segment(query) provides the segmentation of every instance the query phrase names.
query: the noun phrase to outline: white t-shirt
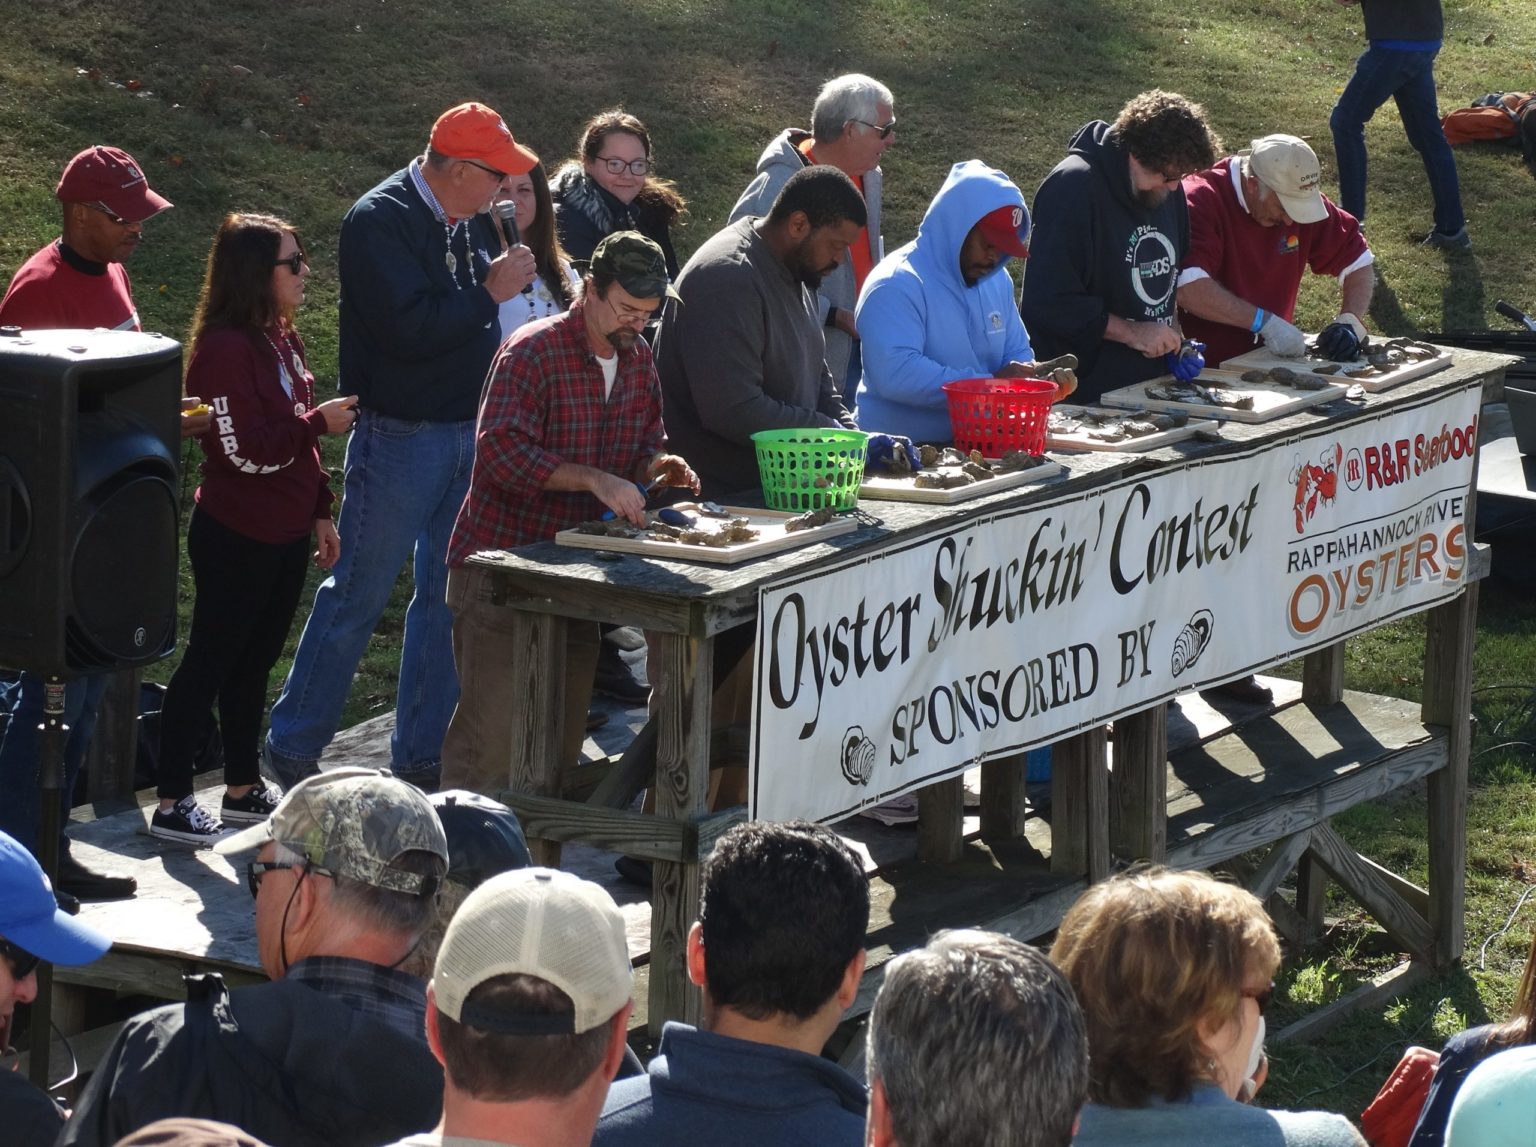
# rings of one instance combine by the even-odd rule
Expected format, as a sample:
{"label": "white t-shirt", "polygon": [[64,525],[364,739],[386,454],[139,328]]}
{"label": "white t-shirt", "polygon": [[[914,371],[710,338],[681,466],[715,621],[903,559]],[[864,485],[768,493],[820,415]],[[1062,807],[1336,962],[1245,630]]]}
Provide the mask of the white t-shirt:
{"label": "white t-shirt", "polygon": [[385,1147],[517,1147],[504,1142],[440,1134],[434,1131],[414,1134]]}
{"label": "white t-shirt", "polygon": [[[527,292],[517,294],[500,304],[498,314],[501,336],[503,342],[520,327],[528,322],[564,312],[568,308],[552,294],[542,277],[536,277]],[[562,262],[562,269],[571,282],[574,290],[580,286],[580,279],[568,263]]]}

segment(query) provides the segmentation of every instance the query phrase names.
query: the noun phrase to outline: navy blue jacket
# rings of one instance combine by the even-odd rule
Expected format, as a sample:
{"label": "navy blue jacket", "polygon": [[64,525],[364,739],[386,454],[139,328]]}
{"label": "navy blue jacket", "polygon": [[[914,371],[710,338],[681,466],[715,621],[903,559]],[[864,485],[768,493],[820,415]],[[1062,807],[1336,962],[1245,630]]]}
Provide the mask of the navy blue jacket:
{"label": "navy blue jacket", "polygon": [[680,1144],[715,1147],[859,1147],[863,1146],[867,1092],[863,1085],[831,1061],[796,1051],[718,1035],[669,1022],[646,1075],[617,1081],[611,1086],[593,1141],[594,1147],[670,1147]]}
{"label": "navy blue jacket", "polygon": [[343,219],[338,255],[340,278],[339,369],[341,394],[358,394],[361,407],[398,419],[437,422],[469,421],[476,417],[482,385],[500,340],[497,304],[483,285],[490,259],[501,250],[488,215],[478,215],[456,229],[452,242],[456,272],[449,272],[447,231],[413,186],[408,169],[401,169],[360,198]]}

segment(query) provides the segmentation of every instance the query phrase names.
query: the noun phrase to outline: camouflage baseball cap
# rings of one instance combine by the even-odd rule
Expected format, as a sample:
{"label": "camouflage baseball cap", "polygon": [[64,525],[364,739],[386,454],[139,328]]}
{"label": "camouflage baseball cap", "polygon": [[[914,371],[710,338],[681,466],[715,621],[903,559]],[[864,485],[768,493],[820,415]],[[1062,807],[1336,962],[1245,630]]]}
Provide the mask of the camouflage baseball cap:
{"label": "camouflage baseball cap", "polygon": [[314,867],[384,889],[415,895],[434,888],[439,880],[393,866],[407,851],[427,851],[440,858],[446,871],[449,854],[444,831],[434,809],[421,791],[384,770],[353,767],[326,771],[307,778],[291,788],[267,820],[217,842],[215,851],[225,854],[243,852],[273,841],[299,853]]}
{"label": "camouflage baseball cap", "polygon": [[599,242],[588,265],[592,273],[613,277],[626,292],[637,298],[680,297],[670,283],[664,255],[658,244],[636,231],[618,231],[610,234]]}

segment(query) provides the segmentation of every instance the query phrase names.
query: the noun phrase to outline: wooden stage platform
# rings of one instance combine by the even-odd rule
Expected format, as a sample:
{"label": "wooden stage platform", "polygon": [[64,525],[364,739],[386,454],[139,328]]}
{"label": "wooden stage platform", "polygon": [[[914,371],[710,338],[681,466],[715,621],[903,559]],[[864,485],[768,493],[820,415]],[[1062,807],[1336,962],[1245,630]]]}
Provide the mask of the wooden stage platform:
{"label": "wooden stage platform", "polygon": [[[1299,682],[1265,677],[1276,693],[1274,707],[1249,706],[1187,693],[1168,708],[1168,862],[1181,866],[1212,867],[1230,861],[1280,833],[1322,840],[1326,818],[1343,808],[1410,783],[1444,763],[1444,738],[1422,725],[1415,705],[1362,694],[1348,694],[1339,706],[1315,707],[1302,703]],[[141,892],[131,900],[85,904],[81,917],[114,937],[114,949],[97,964],[56,971],[59,983],[169,999],[184,997],[183,974],[218,970],[233,985],[263,978],[257,960],[252,909],[241,867],[214,853],[155,840],[145,832],[153,793],[145,792],[142,807],[111,812],[77,808],[70,832],[76,854],[89,865],[127,870],[138,878]],[[1050,933],[1088,880],[1051,871],[1050,783],[1030,785],[1024,836],[990,845],[982,837],[982,819],[974,810],[964,817],[965,846],[958,862],[945,865],[919,863],[916,825],[888,826],[857,816],[837,826],[870,872],[872,905],[867,978],[850,1018],[867,1011],[889,960],[943,927],[978,926],[1033,940]],[[562,866],[606,887],[624,911],[637,978],[634,1029],[646,1029],[652,919],[648,891],[617,877],[613,852],[571,843],[562,851]],[[325,759],[326,766],[387,763],[392,714],[340,734]],[[645,715],[608,704],[610,723],[587,742],[586,757],[594,763],[621,751]],[[199,778],[201,800],[215,808],[222,787],[218,773]],[[1268,897],[1277,889],[1283,870],[1262,890]],[[968,775],[968,788],[979,788],[979,769]]]}

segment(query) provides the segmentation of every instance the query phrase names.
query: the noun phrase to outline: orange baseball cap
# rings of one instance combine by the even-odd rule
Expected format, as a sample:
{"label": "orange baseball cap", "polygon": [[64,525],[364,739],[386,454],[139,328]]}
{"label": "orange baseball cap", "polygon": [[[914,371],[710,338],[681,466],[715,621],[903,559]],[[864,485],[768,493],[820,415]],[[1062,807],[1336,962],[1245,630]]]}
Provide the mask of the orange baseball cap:
{"label": "orange baseball cap", "polygon": [[438,154],[457,159],[474,160],[509,175],[520,175],[529,172],[539,161],[539,157],[529,149],[517,143],[504,121],[493,109],[477,102],[468,102],[456,106],[443,113],[434,124],[429,141],[430,148]]}

